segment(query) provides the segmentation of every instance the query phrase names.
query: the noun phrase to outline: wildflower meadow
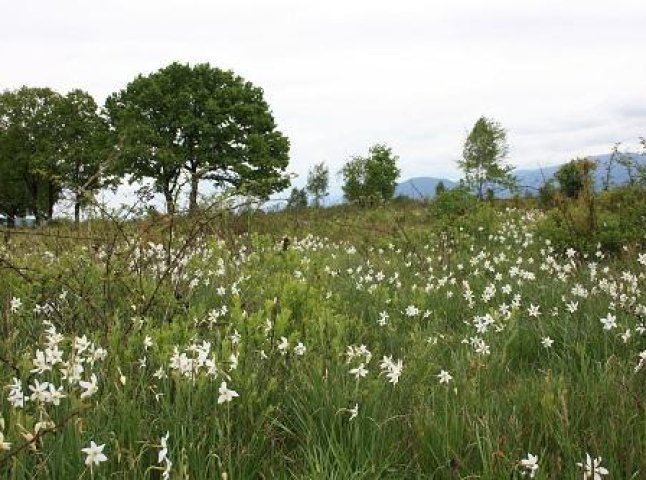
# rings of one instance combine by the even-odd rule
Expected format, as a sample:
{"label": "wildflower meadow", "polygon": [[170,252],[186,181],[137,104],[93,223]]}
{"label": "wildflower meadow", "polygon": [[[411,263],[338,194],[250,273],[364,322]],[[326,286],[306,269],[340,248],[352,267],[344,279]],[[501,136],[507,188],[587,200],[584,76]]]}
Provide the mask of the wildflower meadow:
{"label": "wildflower meadow", "polygon": [[14,480],[91,478],[158,479],[363,479],[646,478],[646,251],[633,242],[611,252],[602,245],[559,245],[539,228],[546,216],[538,209],[497,205],[443,224],[421,203],[402,211],[396,207],[315,209],[303,217],[282,213],[178,221],[177,225],[139,221],[89,222],[85,229],[12,236],[0,248],[0,478]]}

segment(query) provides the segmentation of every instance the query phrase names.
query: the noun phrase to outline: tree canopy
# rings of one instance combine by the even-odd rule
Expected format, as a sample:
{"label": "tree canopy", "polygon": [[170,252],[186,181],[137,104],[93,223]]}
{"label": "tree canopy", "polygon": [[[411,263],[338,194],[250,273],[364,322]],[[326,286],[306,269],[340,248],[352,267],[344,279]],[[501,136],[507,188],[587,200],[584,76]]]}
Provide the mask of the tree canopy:
{"label": "tree canopy", "polygon": [[74,90],[64,96],[48,88],[35,88],[23,87],[17,90],[3,92],[0,96],[0,174],[3,184],[0,190],[0,208],[12,217],[30,212],[39,219],[52,217],[54,206],[66,189],[74,192],[77,216],[84,197],[103,186],[100,165],[111,146],[107,124],[99,115],[98,108],[92,97],[86,91]]}
{"label": "tree canopy", "polygon": [[53,206],[62,189],[62,178],[60,168],[60,152],[59,138],[61,121],[59,117],[62,96],[48,88],[32,88],[24,87],[15,91],[6,91],[0,94],[0,172],[2,176],[3,187],[0,196],[0,207],[11,216],[25,214],[28,210],[38,218],[51,217]]}
{"label": "tree canopy", "polygon": [[559,185],[560,192],[567,197],[576,199],[588,183],[591,187],[593,182],[591,177],[592,173],[596,168],[596,163],[586,158],[576,158],[560,167],[554,176]]}
{"label": "tree canopy", "polygon": [[465,184],[474,191],[479,199],[483,199],[487,189],[496,186],[513,190],[517,184],[512,172],[514,167],[504,162],[508,152],[508,146],[506,138],[506,132],[502,126],[494,120],[482,116],[477,121],[465,141],[462,159],[457,162],[465,175]]}
{"label": "tree canopy", "polygon": [[376,144],[369,148],[368,157],[356,156],[346,163],[341,171],[344,180],[343,191],[347,201],[356,202],[363,205],[386,201],[392,199],[400,172],[397,166],[398,157],[392,153],[392,148],[382,144]]}
{"label": "tree canopy", "polygon": [[301,189],[294,187],[291,191],[286,206],[287,209],[300,209],[308,207],[308,202],[307,193],[305,189]]}
{"label": "tree canopy", "polygon": [[314,165],[308,174],[306,189],[314,198],[314,206],[319,207],[320,205],[321,198],[327,194],[329,182],[329,170],[323,161]]}
{"label": "tree canopy", "polygon": [[81,208],[87,205],[96,191],[107,185],[110,180],[116,180],[109,176],[111,166],[109,162],[114,151],[113,136],[110,131],[106,119],[99,114],[99,109],[94,99],[89,93],[76,89],[68,93],[64,98],[61,105],[61,117],[65,119],[61,129],[61,147],[62,161],[61,168],[64,186],[73,194],[75,221],[79,222]]}
{"label": "tree canopy", "polygon": [[119,137],[121,173],[131,175],[132,180],[153,179],[157,191],[164,194],[169,212],[174,211],[175,199],[184,177],[190,182],[189,209],[196,209],[199,184],[201,180],[210,180],[217,186],[233,185],[248,194],[264,198],[273,192],[284,189],[290,183],[283,174],[288,164],[289,143],[287,138],[279,131],[261,89],[231,72],[212,67],[208,64],[188,65],[175,63],[147,76],[140,75],[119,92],[112,95],[105,104]]}

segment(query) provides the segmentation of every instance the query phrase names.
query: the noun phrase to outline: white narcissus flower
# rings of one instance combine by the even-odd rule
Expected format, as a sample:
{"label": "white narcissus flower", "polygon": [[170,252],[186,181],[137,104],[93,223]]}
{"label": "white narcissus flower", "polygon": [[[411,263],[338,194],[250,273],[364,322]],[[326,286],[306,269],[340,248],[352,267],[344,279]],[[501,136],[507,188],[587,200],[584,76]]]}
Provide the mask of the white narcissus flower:
{"label": "white narcissus flower", "polygon": [[600,465],[603,458],[598,457],[593,460],[590,455],[586,452],[586,463],[577,462],[577,465],[584,470],[584,479],[602,480],[602,476],[608,475],[609,471],[604,467]]}
{"label": "white narcissus flower", "polygon": [[32,401],[36,401],[46,403],[49,401],[50,397],[49,386],[49,382],[45,382],[41,383],[36,379],[34,381],[34,385],[29,385],[29,388],[32,392],[30,398]]}
{"label": "white narcissus flower", "polygon": [[97,379],[96,374],[92,373],[90,381],[80,381],[79,384],[82,389],[85,391],[81,393],[80,398],[83,399],[88,398],[95,394],[98,390]]}
{"label": "white narcissus flower", "polygon": [[169,432],[167,431],[165,435],[161,438],[161,449],[158,454],[158,463],[162,464],[167,457],[168,448],[167,447],[167,443],[169,436]]}
{"label": "white narcissus flower", "polygon": [[60,400],[67,397],[63,392],[63,386],[61,386],[57,389],[51,382],[49,385],[49,397],[48,401],[56,406],[60,405]]}
{"label": "white narcissus flower", "polygon": [[27,398],[22,390],[22,381],[14,377],[13,380],[14,383],[9,385],[8,387],[10,390],[7,399],[11,405],[15,408],[23,408],[26,400],[27,402]]}
{"label": "white narcissus flower", "polygon": [[413,317],[419,314],[419,309],[413,305],[408,305],[405,310],[405,314],[409,317]]}
{"label": "white narcissus flower", "polygon": [[530,306],[528,309],[528,314],[531,318],[532,317],[538,318],[540,315],[540,307],[537,305],[530,304]]}
{"label": "white narcissus flower", "polygon": [[5,442],[3,432],[0,431],[0,451],[9,451],[11,447],[11,443],[7,442]]}
{"label": "white narcissus flower", "polygon": [[90,442],[90,447],[82,448],[82,452],[86,454],[85,465],[90,466],[91,469],[93,465],[98,465],[102,462],[107,461],[107,456],[102,452],[106,444],[98,445],[93,441]]}
{"label": "white narcissus flower", "polygon": [[283,336],[281,336],[280,341],[278,345],[278,349],[282,355],[285,355],[289,347],[289,344],[287,338]]}
{"label": "white narcissus flower", "polygon": [[89,348],[91,342],[87,339],[86,335],[83,335],[83,337],[75,337],[73,347],[77,352],[79,354],[83,353],[83,352]]}
{"label": "white narcissus flower", "polygon": [[350,419],[350,421],[357,417],[358,415],[358,403],[355,403],[355,406],[351,409],[349,409],[350,415],[349,421]]}
{"label": "white narcissus flower", "polygon": [[306,347],[305,346],[302,342],[298,342],[298,343],[294,348],[294,353],[299,356],[300,356],[304,355],[306,351]]}
{"label": "white narcissus flower", "polygon": [[441,371],[437,376],[440,384],[448,384],[453,378],[448,371],[442,370]]}
{"label": "white narcissus flower", "polygon": [[603,325],[603,330],[609,331],[617,327],[616,318],[616,316],[611,314],[609,312],[605,318],[601,318],[600,320]]}
{"label": "white narcissus flower", "polygon": [[403,363],[401,359],[395,363],[390,356],[384,356],[382,362],[380,362],[380,367],[385,374],[388,379],[388,381],[394,385],[398,383],[399,378],[401,375],[403,368]]}
{"label": "white narcissus flower", "polygon": [[523,475],[530,475],[528,476],[533,479],[539,467],[538,464],[538,456],[528,453],[526,459],[522,459],[520,462],[521,467],[524,468]]}
{"label": "white narcissus flower", "polygon": [[22,306],[22,302],[20,298],[14,297],[13,297],[10,302],[10,309],[11,313],[16,313]]}
{"label": "white narcissus flower", "polygon": [[358,367],[350,370],[349,373],[353,375],[354,375],[357,380],[361,377],[365,377],[367,375],[368,371],[365,367],[363,363],[361,363]]}
{"label": "white narcissus flower", "polygon": [[32,373],[37,373],[41,374],[47,371],[52,370],[52,367],[47,360],[45,353],[39,349],[37,349],[35,358],[32,361],[34,368],[29,371]]}
{"label": "white narcissus flower", "polygon": [[230,402],[234,398],[240,395],[235,391],[227,388],[226,382],[222,382],[220,386],[218,392],[219,390],[218,404],[223,404],[221,403]]}
{"label": "white narcissus flower", "polygon": [[549,348],[553,345],[554,341],[554,340],[549,337],[544,337],[541,342],[544,348]]}

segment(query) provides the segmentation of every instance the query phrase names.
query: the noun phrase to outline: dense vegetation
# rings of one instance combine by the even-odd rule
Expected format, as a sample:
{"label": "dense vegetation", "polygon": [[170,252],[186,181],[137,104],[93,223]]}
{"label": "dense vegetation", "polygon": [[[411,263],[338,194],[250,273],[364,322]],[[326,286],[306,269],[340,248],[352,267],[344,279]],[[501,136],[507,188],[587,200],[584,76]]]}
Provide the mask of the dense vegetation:
{"label": "dense vegetation", "polygon": [[[596,230],[587,231],[588,202],[583,196],[546,212],[533,208],[531,201],[479,202],[463,190],[444,191],[431,203],[401,201],[371,209],[352,206],[267,213],[248,210],[237,214],[215,207],[190,218],[160,217],[128,222],[120,217],[84,224],[80,230],[54,227],[26,236],[14,233],[0,252],[0,386],[0,477],[5,478],[404,478],[581,478],[586,471],[618,478],[642,478],[646,472],[645,368],[646,358],[646,262],[643,191],[628,188],[609,193],[613,199],[595,198]],[[618,197],[625,203],[621,217],[611,215]],[[612,233],[618,242],[598,243]]]}

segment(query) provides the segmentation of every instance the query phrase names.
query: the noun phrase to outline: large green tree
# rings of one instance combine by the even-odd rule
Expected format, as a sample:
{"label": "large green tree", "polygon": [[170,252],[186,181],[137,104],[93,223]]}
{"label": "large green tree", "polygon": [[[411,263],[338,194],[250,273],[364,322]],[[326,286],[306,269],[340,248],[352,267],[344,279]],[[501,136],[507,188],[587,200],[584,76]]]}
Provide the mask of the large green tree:
{"label": "large green tree", "polygon": [[109,161],[114,150],[113,139],[106,120],[99,112],[98,106],[90,94],[81,90],[73,90],[64,97],[60,109],[60,117],[63,123],[60,127],[62,163],[61,168],[63,174],[63,186],[73,194],[75,223],[79,222],[81,208],[87,205],[92,199],[95,192],[107,185],[111,179],[109,175],[110,167]]}
{"label": "large green tree", "polygon": [[174,63],[148,76],[140,75],[119,92],[112,95],[106,102],[106,107],[119,136],[121,173],[130,174],[133,181],[149,178],[153,180],[157,191],[164,195],[168,211],[172,213],[183,178],[187,178],[190,184],[189,206],[190,210],[196,209],[200,181],[209,180],[220,186],[232,185],[251,195],[265,197],[288,186],[289,180],[283,175],[288,163],[289,141],[279,130],[261,89],[231,72],[212,67],[208,64],[188,65]]}
{"label": "large green tree", "polygon": [[99,114],[95,101],[88,93],[76,89],[63,96],[48,88],[35,88],[23,87],[14,91],[6,91],[0,94],[0,174],[3,184],[0,194],[0,208],[11,216],[24,215],[26,211],[33,212],[38,219],[51,218],[56,204],[65,190],[73,192],[77,222],[81,205],[89,198],[89,194],[104,185],[101,167],[113,146],[107,123]]}
{"label": "large green tree", "polygon": [[505,162],[508,151],[506,132],[502,126],[494,120],[482,116],[477,121],[465,141],[462,159],[457,162],[464,173],[465,184],[475,192],[478,198],[482,201],[487,188],[501,187],[511,190],[516,188],[516,180],[512,174],[513,167]]}
{"label": "large green tree", "polygon": [[0,207],[11,216],[22,214],[28,209],[39,219],[52,217],[54,205],[59,198],[63,188],[63,182],[61,168],[61,129],[60,108],[63,96],[48,88],[35,88],[23,87],[13,91],[5,91],[0,94],[0,171],[2,175],[2,192],[0,196]]}
{"label": "large green tree", "polygon": [[342,188],[346,199],[351,202],[356,202],[363,205],[386,201],[392,199],[400,172],[397,166],[398,156],[394,155],[391,148],[382,144],[376,144],[369,148],[368,156],[356,156],[346,163],[341,171],[344,183]]}

